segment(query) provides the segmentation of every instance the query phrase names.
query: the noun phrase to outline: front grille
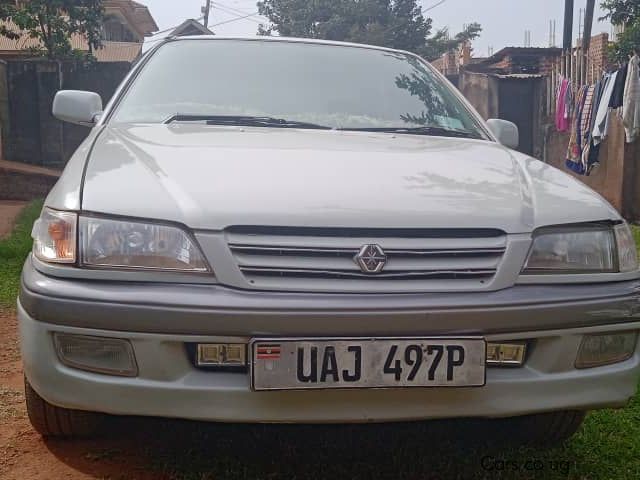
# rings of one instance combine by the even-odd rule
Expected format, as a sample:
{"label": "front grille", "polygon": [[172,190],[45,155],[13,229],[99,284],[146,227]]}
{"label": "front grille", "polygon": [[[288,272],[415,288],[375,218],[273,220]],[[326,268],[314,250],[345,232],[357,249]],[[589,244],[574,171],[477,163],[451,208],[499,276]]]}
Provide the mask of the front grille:
{"label": "front grille", "polygon": [[[506,249],[506,235],[499,230],[477,229],[420,230],[414,229],[338,229],[243,227],[236,227],[226,230],[227,242],[238,266],[247,282],[254,288],[299,291],[355,291],[388,292],[441,290],[480,289],[486,286],[495,276]],[[386,265],[380,273],[364,273],[354,259],[362,245],[380,245],[386,255]]]}

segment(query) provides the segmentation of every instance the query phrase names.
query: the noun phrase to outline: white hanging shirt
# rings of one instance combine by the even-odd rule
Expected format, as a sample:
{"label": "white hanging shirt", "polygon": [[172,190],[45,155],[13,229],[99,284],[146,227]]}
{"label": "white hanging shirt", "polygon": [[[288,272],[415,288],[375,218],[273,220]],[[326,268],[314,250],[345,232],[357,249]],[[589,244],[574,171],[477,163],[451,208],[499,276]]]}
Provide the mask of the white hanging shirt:
{"label": "white hanging shirt", "polygon": [[608,134],[610,110],[609,106],[618,72],[614,72],[611,76],[607,77],[605,89],[601,97],[597,110],[592,136],[595,146],[603,141],[604,141]]}
{"label": "white hanging shirt", "polygon": [[640,59],[637,54],[633,57],[629,62],[627,78],[624,92],[623,103],[623,121],[625,128],[627,143],[633,143],[640,134]]}

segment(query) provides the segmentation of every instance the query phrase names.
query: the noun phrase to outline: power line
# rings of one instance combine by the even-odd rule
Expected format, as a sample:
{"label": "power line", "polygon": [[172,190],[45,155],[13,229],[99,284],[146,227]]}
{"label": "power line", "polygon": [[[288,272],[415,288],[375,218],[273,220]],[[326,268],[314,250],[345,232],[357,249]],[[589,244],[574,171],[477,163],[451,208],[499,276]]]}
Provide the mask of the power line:
{"label": "power line", "polygon": [[441,0],[436,3],[430,6],[423,9],[423,12],[426,12],[436,8],[446,2],[448,0]]}
{"label": "power line", "polygon": [[243,16],[240,16],[236,18],[221,22],[211,25],[211,28],[230,23],[246,19],[256,16],[259,12],[254,13]]}
{"label": "power line", "polygon": [[[151,37],[155,37],[164,33],[171,32],[184,23],[184,22],[173,26],[163,30],[154,33]],[[168,36],[162,36],[158,38],[154,38],[146,39],[145,38],[144,45],[147,45],[166,40]],[[205,18],[203,17],[198,17],[195,21],[199,22]]]}
{"label": "power line", "polygon": [[[183,23],[185,22],[181,22],[181,23],[160,31],[154,32],[152,36],[156,36],[160,34],[168,32],[174,30],[178,27]],[[195,21],[199,22],[204,19],[204,16],[195,19]]]}
{"label": "power line", "polygon": [[[224,11],[232,15],[239,16],[244,16],[248,12],[240,10],[219,2],[212,1],[212,4],[219,9]],[[256,16],[261,19],[261,21],[255,20],[250,18],[250,20],[255,21],[258,23],[263,23],[267,19],[261,15]]]}
{"label": "power line", "polygon": [[259,24],[265,23],[265,21],[263,20],[257,20],[256,18],[250,17],[246,17],[244,16],[248,13],[246,12],[241,12],[241,14],[236,13],[218,4],[214,3],[214,7],[222,12],[223,12],[236,18],[242,18],[256,23]]}

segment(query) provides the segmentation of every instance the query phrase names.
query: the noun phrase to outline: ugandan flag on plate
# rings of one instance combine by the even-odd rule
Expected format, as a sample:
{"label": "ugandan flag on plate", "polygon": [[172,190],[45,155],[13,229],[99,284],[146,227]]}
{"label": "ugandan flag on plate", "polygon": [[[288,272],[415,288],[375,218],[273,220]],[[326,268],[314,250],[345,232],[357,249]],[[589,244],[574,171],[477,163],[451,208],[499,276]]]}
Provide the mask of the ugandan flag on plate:
{"label": "ugandan flag on plate", "polygon": [[281,346],[278,344],[259,344],[256,348],[256,358],[259,360],[263,360],[272,359],[270,360],[280,359],[281,353]]}

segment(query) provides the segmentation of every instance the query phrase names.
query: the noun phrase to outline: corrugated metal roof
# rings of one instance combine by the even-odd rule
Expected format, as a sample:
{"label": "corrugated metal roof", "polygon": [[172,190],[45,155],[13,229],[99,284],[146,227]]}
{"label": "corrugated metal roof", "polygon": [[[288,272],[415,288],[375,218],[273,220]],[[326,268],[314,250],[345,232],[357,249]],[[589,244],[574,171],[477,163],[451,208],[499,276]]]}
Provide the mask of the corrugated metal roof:
{"label": "corrugated metal roof", "polygon": [[543,78],[546,76],[542,74],[489,74],[489,75],[497,78],[506,79],[532,79]]}
{"label": "corrugated metal roof", "polygon": [[[103,41],[103,47],[94,51],[95,56],[99,62],[127,62],[131,63],[137,59],[141,53],[142,47],[142,43]],[[27,49],[40,47],[43,45],[36,39],[30,38],[28,33],[24,32],[16,41],[0,35],[0,56],[9,54],[13,55],[20,54]],[[71,39],[71,44],[73,49],[80,50],[88,52],[89,48],[86,40],[82,35],[74,34]],[[12,22],[4,21],[0,21],[0,23],[17,32],[17,27]]]}
{"label": "corrugated metal roof", "polygon": [[117,12],[125,18],[126,18],[129,28],[136,31],[142,36],[147,36],[159,29],[155,21],[148,8],[141,3],[130,0],[104,0],[104,6],[106,14],[113,14]]}
{"label": "corrugated metal roof", "polygon": [[103,47],[93,52],[99,62],[127,62],[131,63],[137,59],[141,55],[142,47],[142,43],[112,42],[103,42]]}

